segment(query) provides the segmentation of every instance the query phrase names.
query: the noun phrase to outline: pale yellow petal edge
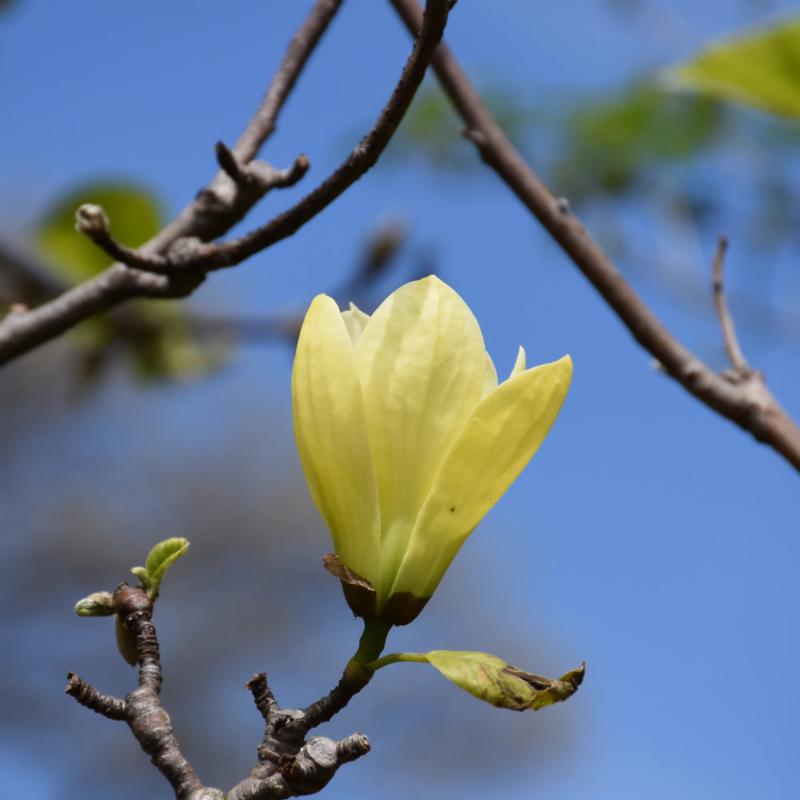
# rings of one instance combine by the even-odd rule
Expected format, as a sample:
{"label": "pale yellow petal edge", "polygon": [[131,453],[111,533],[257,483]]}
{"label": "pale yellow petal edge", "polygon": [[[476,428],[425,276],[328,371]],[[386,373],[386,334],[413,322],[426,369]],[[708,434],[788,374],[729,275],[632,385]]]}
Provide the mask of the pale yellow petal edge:
{"label": "pale yellow petal edge", "polygon": [[430,597],[463,542],[514,481],[539,448],[559,413],[571,383],[572,361],[568,355],[559,360],[523,371],[501,384],[483,400],[467,423],[445,459],[418,518],[392,592],[408,591],[420,597]]}

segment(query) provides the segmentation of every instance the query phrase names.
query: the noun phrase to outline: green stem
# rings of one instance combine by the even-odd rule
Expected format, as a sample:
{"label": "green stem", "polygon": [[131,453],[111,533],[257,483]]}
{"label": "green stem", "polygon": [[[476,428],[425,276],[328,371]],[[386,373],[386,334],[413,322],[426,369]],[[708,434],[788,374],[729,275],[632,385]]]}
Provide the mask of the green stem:
{"label": "green stem", "polygon": [[365,620],[363,632],[360,639],[358,649],[346,666],[344,673],[344,678],[361,688],[372,678],[374,670],[371,665],[380,656],[392,625],[381,620]]}
{"label": "green stem", "polygon": [[428,660],[424,653],[393,653],[377,659],[368,664],[369,668],[375,671],[390,664],[402,662],[427,663]]}

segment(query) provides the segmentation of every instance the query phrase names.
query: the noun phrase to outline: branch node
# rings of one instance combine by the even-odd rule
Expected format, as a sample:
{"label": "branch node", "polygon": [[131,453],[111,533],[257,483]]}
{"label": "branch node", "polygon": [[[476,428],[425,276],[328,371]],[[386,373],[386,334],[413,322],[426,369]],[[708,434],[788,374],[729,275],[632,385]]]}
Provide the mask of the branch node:
{"label": "branch node", "polygon": [[188,236],[176,239],[169,248],[167,252],[167,258],[170,264],[177,269],[184,270],[190,269],[193,263],[201,254],[205,244],[200,238]]}
{"label": "branch node", "polygon": [[187,800],[226,800],[226,795],[222,790],[209,787],[202,787],[204,788],[190,794]]}
{"label": "branch node", "polygon": [[488,143],[488,139],[485,133],[477,128],[465,127],[462,131],[463,137],[475,145],[480,149],[483,149]]}

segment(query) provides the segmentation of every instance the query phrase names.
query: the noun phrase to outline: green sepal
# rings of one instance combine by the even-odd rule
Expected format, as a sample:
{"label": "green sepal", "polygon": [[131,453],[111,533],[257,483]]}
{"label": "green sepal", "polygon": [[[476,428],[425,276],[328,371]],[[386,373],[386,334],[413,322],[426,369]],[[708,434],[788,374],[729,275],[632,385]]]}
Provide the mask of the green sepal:
{"label": "green sepal", "polygon": [[179,558],[186,554],[189,548],[189,543],[187,539],[180,537],[173,537],[159,543],[152,548],[146,559],[145,566],[138,566],[131,569],[132,573],[138,577],[149,598],[154,601],[158,596],[162,580],[168,568]]}

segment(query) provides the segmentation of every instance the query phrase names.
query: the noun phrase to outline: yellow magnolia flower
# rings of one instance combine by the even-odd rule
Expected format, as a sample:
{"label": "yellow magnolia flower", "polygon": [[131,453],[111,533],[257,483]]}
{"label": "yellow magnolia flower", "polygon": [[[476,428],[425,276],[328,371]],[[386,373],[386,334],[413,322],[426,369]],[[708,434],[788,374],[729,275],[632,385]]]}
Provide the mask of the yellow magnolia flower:
{"label": "yellow magnolia flower", "polygon": [[476,318],[458,294],[435,276],[406,284],[390,295],[370,317],[354,306],[342,313],[333,299],[321,294],[312,301],[300,332],[293,372],[293,405],[295,436],[311,496],[330,529],[337,557],[332,569],[342,580],[349,603],[358,615],[397,624],[410,623],[430,597],[462,544],[532,458],[559,413],[571,380],[572,362],[568,355],[555,362],[527,369],[522,347],[509,378],[499,384]]}

